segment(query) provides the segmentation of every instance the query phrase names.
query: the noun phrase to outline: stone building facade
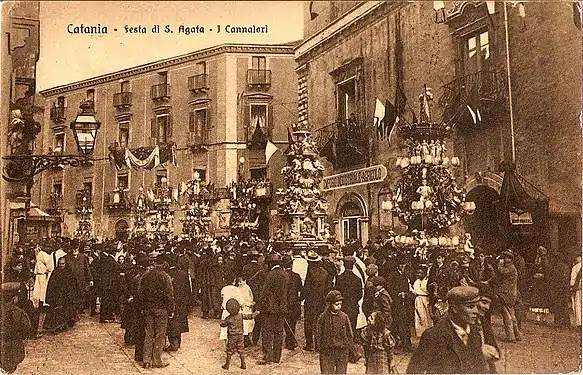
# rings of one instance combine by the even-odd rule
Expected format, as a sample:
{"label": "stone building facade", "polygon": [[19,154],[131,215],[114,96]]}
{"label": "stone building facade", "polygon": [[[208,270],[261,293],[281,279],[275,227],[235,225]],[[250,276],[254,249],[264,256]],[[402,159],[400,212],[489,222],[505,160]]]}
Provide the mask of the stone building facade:
{"label": "stone building facade", "polygon": [[[406,97],[405,116],[411,120],[411,109],[419,114],[418,96],[426,84],[434,94],[433,119],[455,119],[454,138],[447,143],[448,153],[460,157],[462,162],[456,176],[459,185],[465,186],[469,199],[476,201],[477,209],[473,216],[466,217],[455,231],[470,231],[479,245],[492,252],[512,245],[529,257],[540,243],[562,251],[580,248],[581,228],[581,32],[573,21],[572,3],[551,2],[505,5],[501,2],[445,2],[445,10],[434,9],[434,2],[370,2],[306,2],[304,14],[304,41],[295,48],[300,99],[299,118],[312,126],[323,155],[328,176],[384,165],[388,172],[385,179],[327,190],[330,219],[341,242],[357,236],[363,245],[369,240],[390,230],[403,231],[402,223],[380,208],[382,201],[391,190],[400,173],[395,164],[396,158],[407,155],[406,146],[396,130],[389,141],[377,138],[373,127],[376,98],[395,104],[397,87],[401,87]],[[506,235],[500,236],[501,225],[510,213],[503,211],[502,181],[508,172],[518,176],[527,195],[549,208],[534,224],[513,225]],[[474,118],[476,109],[480,109],[479,119]]]}
{"label": "stone building facade", "polygon": [[[297,90],[294,70],[295,64],[292,45],[246,45],[226,44],[45,90],[41,93],[46,99],[42,138],[45,152],[76,154],[75,140],[68,124],[76,117],[81,102],[88,101],[93,105],[96,117],[102,124],[97,136],[92,165],[46,172],[38,184],[42,207],[62,216],[61,231],[63,235],[74,235],[79,219],[75,208],[84,191],[89,191],[92,209],[93,235],[98,238],[124,237],[133,227],[132,208],[141,186],[147,190],[165,177],[171,187],[176,188],[188,181],[198,172],[205,185],[211,183],[217,192],[212,198],[211,233],[224,234],[229,232],[229,197],[226,188],[231,182],[252,177],[269,179],[275,187],[283,185],[279,172],[285,161],[282,152],[287,143],[287,127],[297,119]],[[151,170],[123,168],[117,171],[108,160],[108,154],[115,141],[117,147],[133,149],[145,146],[175,144],[175,165],[169,162]],[[264,144],[258,148],[253,143],[253,134],[258,125],[278,150],[267,163]],[[174,204],[174,234],[180,235],[184,216],[179,204]],[[113,199],[117,188],[122,194]]]}

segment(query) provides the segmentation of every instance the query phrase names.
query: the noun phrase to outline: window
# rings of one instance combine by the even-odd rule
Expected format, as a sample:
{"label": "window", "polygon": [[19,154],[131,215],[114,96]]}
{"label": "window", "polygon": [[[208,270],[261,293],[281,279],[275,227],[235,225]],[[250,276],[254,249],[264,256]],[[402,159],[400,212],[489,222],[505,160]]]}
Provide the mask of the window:
{"label": "window", "polygon": [[129,189],[129,174],[126,172],[118,172],[117,177],[117,182],[116,184],[117,188],[122,189],[120,190],[125,190]]}
{"label": "window", "polygon": [[63,96],[59,96],[57,99],[57,104],[56,106],[60,108],[64,108],[66,105],[65,97]]}
{"label": "window", "polygon": [[159,83],[162,84],[167,84],[168,82],[168,72],[160,72],[158,73]]}
{"label": "window", "polygon": [[356,79],[352,78],[348,80],[337,85],[337,105],[338,113],[337,115],[338,121],[345,122],[347,119],[355,117],[356,109],[357,111],[356,102],[356,87],[355,80]]}
{"label": "window", "polygon": [[55,134],[55,137],[53,147],[53,152],[56,154],[62,154],[64,153],[65,139],[65,134],[63,133],[57,133],[59,134]]}
{"label": "window", "polygon": [[258,168],[250,168],[250,175],[251,179],[253,179],[257,181],[262,180],[266,180],[267,178],[267,168],[265,167],[260,167]]}
{"label": "window", "polygon": [[172,136],[172,122],[170,114],[162,114],[152,118],[152,124],[151,133],[152,144],[165,144],[169,141]]}
{"label": "window", "polygon": [[190,113],[189,122],[189,130],[191,134],[192,140],[198,143],[207,142],[207,108],[196,110]]}
{"label": "window", "polygon": [[92,182],[83,182],[83,190],[87,192],[87,194],[89,197],[92,196]]}
{"label": "window", "polygon": [[95,99],[95,90],[93,89],[88,89],[86,93],[86,97],[87,101],[94,101]]}
{"label": "window", "polygon": [[262,56],[252,56],[252,69],[259,70],[266,70],[266,58]]}
{"label": "window", "polygon": [[121,84],[121,92],[130,92],[130,82],[128,81],[122,81]]}
{"label": "window", "polygon": [[200,62],[196,63],[196,75],[206,74],[206,62],[202,61],[204,62]]}
{"label": "window", "polygon": [[464,39],[464,74],[467,75],[481,71],[486,71],[490,70],[490,50],[489,35],[488,31],[482,31],[484,30],[471,34]]}
{"label": "window", "polygon": [[124,121],[119,123],[119,134],[118,141],[121,147],[128,147],[129,143],[129,121]]}
{"label": "window", "polygon": [[258,126],[263,134],[267,134],[267,104],[251,104],[250,106],[251,134],[255,134]]}
{"label": "window", "polygon": [[206,181],[206,169],[202,168],[194,168],[193,171],[193,178],[195,172],[198,172],[201,183],[205,183]]}

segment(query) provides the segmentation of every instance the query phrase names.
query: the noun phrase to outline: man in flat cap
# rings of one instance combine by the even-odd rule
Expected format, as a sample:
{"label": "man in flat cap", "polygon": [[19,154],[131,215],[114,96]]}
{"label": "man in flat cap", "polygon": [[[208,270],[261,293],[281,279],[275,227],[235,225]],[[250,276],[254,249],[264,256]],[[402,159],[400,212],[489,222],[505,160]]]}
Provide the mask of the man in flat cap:
{"label": "man in flat cap", "polygon": [[482,350],[482,340],[477,326],[480,316],[478,305],[481,298],[478,288],[467,286],[458,286],[449,290],[446,297],[449,304],[449,311],[447,316],[437,322],[435,326],[428,329],[423,333],[419,345],[408,364],[407,373],[456,373],[460,374],[483,373],[489,373],[489,368]]}

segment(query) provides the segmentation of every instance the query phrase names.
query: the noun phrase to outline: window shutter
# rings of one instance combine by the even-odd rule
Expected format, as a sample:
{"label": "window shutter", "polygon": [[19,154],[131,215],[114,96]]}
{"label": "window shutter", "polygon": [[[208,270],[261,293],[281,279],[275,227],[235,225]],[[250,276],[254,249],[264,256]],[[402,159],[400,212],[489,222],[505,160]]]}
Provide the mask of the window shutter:
{"label": "window shutter", "polygon": [[195,132],[195,113],[196,112],[192,111],[190,112],[189,113],[189,132],[191,133]]}
{"label": "window shutter", "polygon": [[172,127],[173,129],[172,122],[172,114],[169,114],[167,118],[167,126],[166,130],[167,132],[166,136],[167,138],[171,138],[172,136]]}
{"label": "window shutter", "polygon": [[150,141],[151,145],[155,145],[157,142],[158,136],[158,132],[157,121],[156,117],[152,117],[151,120],[151,137]]}
{"label": "window shutter", "polygon": [[212,130],[211,121],[210,111],[208,107],[207,107],[206,111],[205,128],[203,131],[203,136],[206,144],[210,142],[211,128]]}
{"label": "window shutter", "polygon": [[275,125],[274,122],[273,106],[274,105],[270,104],[267,107],[267,118],[266,131],[266,135],[268,139],[271,139],[272,134],[272,130],[273,130]]}
{"label": "window shutter", "polygon": [[249,141],[252,135],[252,131],[250,121],[250,117],[251,105],[246,102],[244,102],[243,111],[243,116],[245,129],[246,137],[246,141]]}

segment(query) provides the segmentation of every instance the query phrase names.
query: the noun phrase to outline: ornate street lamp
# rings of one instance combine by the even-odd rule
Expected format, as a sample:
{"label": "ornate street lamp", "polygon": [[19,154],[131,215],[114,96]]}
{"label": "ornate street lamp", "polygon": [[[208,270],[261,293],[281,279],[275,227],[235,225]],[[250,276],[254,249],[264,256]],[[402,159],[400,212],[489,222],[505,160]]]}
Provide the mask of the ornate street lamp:
{"label": "ornate street lamp", "polygon": [[3,168],[2,174],[4,179],[10,182],[19,182],[31,180],[33,176],[45,170],[59,166],[67,165],[76,167],[88,162],[93,152],[98,131],[101,124],[95,117],[94,110],[89,102],[85,101],[80,104],[80,111],[75,120],[70,125],[74,135],[80,155],[12,155],[4,156],[3,159],[7,161]]}

